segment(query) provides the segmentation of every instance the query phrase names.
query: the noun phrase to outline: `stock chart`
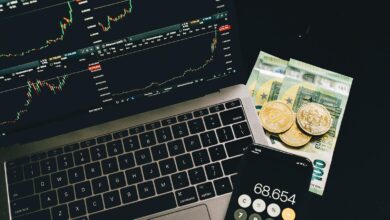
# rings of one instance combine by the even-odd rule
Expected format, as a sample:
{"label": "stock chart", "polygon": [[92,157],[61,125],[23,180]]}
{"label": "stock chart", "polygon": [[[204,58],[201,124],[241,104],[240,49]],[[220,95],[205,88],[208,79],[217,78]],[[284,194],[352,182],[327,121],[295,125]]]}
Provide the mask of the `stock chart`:
{"label": "stock chart", "polygon": [[[28,128],[34,128],[61,118],[70,119],[73,115],[86,114],[94,122],[94,113],[102,111],[108,106],[117,106],[122,109],[126,106],[137,106],[139,100],[144,100],[174,91],[178,88],[201,86],[204,82],[218,80],[236,72],[238,66],[233,60],[236,49],[231,32],[233,28],[228,6],[223,0],[201,0],[193,1],[171,0],[164,1],[142,0],[104,1],[90,0],[54,1],[32,0],[0,2],[0,25],[4,31],[0,36],[0,101],[2,105],[0,112],[0,137]],[[115,118],[115,111],[104,112],[110,118]]]}

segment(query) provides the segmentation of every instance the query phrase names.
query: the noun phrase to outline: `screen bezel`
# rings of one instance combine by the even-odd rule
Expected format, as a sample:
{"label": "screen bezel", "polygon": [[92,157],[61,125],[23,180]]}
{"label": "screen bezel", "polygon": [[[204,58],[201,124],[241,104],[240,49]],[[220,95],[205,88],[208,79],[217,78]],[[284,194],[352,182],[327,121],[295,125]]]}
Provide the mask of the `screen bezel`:
{"label": "screen bezel", "polygon": [[[152,110],[204,96],[220,90],[227,87],[239,84],[245,83],[245,67],[243,64],[238,24],[236,2],[233,0],[227,0],[230,24],[233,26],[231,33],[234,40],[233,44],[237,48],[234,61],[237,67],[236,73],[231,74],[219,80],[204,82],[199,86],[178,88],[173,92],[149,98],[147,101],[141,101],[135,106],[131,104],[122,104],[121,109],[114,104],[110,106],[106,106],[104,111],[95,113],[91,116],[85,112],[67,115],[50,122],[46,121],[39,124],[34,124],[34,126],[24,128],[4,137],[0,137],[0,147],[23,144],[44,139],[78,130],[115,120]],[[114,109],[116,116],[110,115],[110,109]],[[45,130],[44,134],[40,131]]]}

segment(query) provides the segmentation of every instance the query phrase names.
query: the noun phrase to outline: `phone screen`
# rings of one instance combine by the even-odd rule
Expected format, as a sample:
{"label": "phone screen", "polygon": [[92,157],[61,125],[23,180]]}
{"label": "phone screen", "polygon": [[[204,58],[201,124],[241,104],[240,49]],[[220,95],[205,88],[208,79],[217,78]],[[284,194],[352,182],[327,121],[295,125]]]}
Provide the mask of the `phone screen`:
{"label": "phone screen", "polygon": [[313,170],[311,163],[308,159],[285,153],[257,145],[249,146],[249,148],[241,161],[238,180],[234,187],[228,211],[225,218],[227,220],[299,220],[303,219],[302,210],[307,199],[311,175]]}

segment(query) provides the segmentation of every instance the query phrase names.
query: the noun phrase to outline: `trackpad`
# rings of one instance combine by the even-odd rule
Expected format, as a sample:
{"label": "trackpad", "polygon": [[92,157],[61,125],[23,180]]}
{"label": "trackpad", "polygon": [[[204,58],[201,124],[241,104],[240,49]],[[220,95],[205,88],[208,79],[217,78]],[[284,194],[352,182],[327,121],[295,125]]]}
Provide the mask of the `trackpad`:
{"label": "trackpad", "polygon": [[195,207],[183,210],[166,215],[155,218],[152,219],[155,220],[184,220],[182,219],[189,220],[210,220],[210,218],[208,210],[206,205],[201,205]]}

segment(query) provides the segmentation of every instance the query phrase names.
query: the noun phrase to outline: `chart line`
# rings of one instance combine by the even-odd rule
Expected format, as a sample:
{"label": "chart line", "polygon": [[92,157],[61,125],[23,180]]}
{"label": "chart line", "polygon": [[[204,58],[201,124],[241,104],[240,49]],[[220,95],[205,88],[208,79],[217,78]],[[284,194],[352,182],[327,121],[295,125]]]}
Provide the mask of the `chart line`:
{"label": "chart line", "polygon": [[128,15],[132,13],[133,9],[132,0],[129,0],[129,6],[128,8],[124,8],[122,13],[118,15],[114,16],[107,16],[107,23],[105,24],[98,22],[98,25],[102,28],[103,32],[107,32],[111,30],[112,26],[112,23],[116,23],[126,18],[127,16]]}
{"label": "chart line", "polygon": [[61,32],[58,38],[46,40],[45,44],[39,47],[30,49],[19,53],[8,53],[0,54],[0,58],[6,57],[5,58],[17,57],[21,57],[34,52],[43,50],[47,48],[51,45],[64,40],[65,34],[66,32],[73,23],[73,10],[70,1],[67,2],[68,8],[68,17],[63,17],[60,21],[59,23]]}
{"label": "chart line", "polygon": [[162,82],[151,82],[149,85],[142,88],[134,89],[117,93],[113,93],[112,95],[113,97],[118,96],[125,95],[131,93],[137,92],[144,91],[153,87],[154,86],[163,86],[175,80],[186,77],[188,74],[192,73],[197,72],[203,69],[213,62],[214,58],[214,53],[217,47],[218,42],[218,38],[217,31],[215,31],[215,35],[212,40],[211,47],[211,54],[210,58],[205,61],[201,66],[194,68],[189,68],[186,70],[180,75],[167,80]]}
{"label": "chart line", "polygon": [[44,88],[47,88],[51,93],[55,95],[59,92],[61,92],[66,84],[68,77],[67,75],[61,77],[57,77],[58,83],[56,86],[54,83],[49,83],[46,81],[37,80],[34,82],[27,80],[27,85],[26,99],[21,110],[17,111],[15,118],[12,120],[0,122],[0,126],[3,126],[9,124],[14,124],[21,119],[24,114],[28,112],[28,108],[31,104],[34,96],[39,96],[42,92]]}

